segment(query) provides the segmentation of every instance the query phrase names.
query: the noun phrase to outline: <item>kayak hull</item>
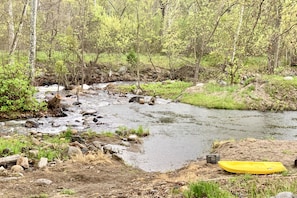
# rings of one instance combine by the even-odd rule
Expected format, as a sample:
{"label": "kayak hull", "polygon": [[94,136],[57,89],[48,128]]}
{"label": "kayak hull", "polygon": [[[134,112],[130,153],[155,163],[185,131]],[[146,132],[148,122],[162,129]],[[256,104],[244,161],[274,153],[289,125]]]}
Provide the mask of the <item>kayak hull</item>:
{"label": "kayak hull", "polygon": [[283,172],[287,170],[283,165],[281,162],[265,162],[245,161],[219,161],[218,164],[221,168],[228,172],[235,173],[254,174],[271,174],[276,173]]}

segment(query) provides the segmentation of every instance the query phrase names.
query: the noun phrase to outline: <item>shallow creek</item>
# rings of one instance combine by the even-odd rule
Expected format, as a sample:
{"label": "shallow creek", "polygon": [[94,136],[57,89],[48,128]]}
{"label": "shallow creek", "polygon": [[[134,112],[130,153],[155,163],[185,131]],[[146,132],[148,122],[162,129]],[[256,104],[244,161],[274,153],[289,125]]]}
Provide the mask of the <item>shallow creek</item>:
{"label": "shallow creek", "polygon": [[[134,95],[128,95],[125,97],[109,94],[101,89],[107,84],[93,85],[87,93],[80,96],[81,106],[76,106],[70,105],[77,100],[75,95],[64,98],[63,103],[69,104],[68,111],[64,112],[69,116],[58,118],[44,118],[38,119],[39,127],[35,129],[28,129],[23,127],[25,120],[16,120],[1,122],[0,125],[2,131],[23,132],[34,130],[45,133],[58,133],[70,127],[82,131],[90,130],[98,132],[107,131],[114,131],[120,126],[126,126],[130,128],[136,128],[141,125],[144,129],[148,129],[151,134],[147,137],[143,138],[143,142],[140,146],[140,152],[131,152],[124,148],[121,152],[121,156],[127,164],[140,168],[146,171],[159,171],[163,172],[180,168],[191,160],[204,157],[209,153],[213,141],[233,139],[252,138],[297,139],[297,112],[285,112],[281,113],[250,111],[224,110],[218,110],[201,108],[185,104],[172,102],[168,100],[157,98],[156,104],[152,106],[146,104],[128,103],[128,99]],[[39,87],[38,98],[43,99],[47,93],[57,90],[55,86],[49,87]],[[96,111],[96,116],[83,116],[82,112],[88,111]],[[98,121],[94,122],[95,117]]]}

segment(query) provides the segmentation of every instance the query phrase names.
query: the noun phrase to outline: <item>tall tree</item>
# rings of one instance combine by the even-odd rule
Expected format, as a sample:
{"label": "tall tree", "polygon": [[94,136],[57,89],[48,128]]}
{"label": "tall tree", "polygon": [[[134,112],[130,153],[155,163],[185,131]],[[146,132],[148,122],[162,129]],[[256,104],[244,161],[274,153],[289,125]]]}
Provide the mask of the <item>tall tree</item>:
{"label": "tall tree", "polygon": [[[21,13],[21,17],[16,31],[13,30],[13,33],[9,33],[11,34],[10,38],[11,36],[11,41],[9,47],[10,45],[9,54],[11,56],[12,56],[17,46],[20,35],[22,32],[23,26],[25,19],[26,14],[29,1],[30,0],[25,0],[24,3],[23,8]],[[14,25],[13,23],[12,25]],[[11,29],[10,27],[9,29]]]}
{"label": "tall tree", "polygon": [[272,15],[271,16],[271,23],[273,34],[272,32],[268,46],[267,52],[268,62],[267,69],[268,73],[272,74],[279,64],[279,54],[280,50],[281,34],[281,29],[282,9],[282,4],[280,0],[273,0],[271,11]]}
{"label": "tall tree", "polygon": [[29,78],[32,84],[33,83],[34,83],[35,68],[36,52],[36,37],[37,39],[36,32],[36,28],[37,14],[37,10],[38,0],[31,0],[31,15],[30,32],[30,45],[29,62]]}

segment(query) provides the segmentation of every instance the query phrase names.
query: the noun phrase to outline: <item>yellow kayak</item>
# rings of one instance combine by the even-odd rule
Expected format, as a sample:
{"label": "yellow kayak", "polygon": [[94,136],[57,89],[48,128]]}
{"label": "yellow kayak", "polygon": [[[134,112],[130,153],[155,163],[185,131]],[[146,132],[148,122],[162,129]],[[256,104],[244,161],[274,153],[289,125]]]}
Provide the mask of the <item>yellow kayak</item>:
{"label": "yellow kayak", "polygon": [[287,170],[283,165],[281,162],[265,162],[245,161],[219,161],[218,163],[220,167],[226,171],[233,173],[237,173],[256,174],[270,174],[282,172]]}

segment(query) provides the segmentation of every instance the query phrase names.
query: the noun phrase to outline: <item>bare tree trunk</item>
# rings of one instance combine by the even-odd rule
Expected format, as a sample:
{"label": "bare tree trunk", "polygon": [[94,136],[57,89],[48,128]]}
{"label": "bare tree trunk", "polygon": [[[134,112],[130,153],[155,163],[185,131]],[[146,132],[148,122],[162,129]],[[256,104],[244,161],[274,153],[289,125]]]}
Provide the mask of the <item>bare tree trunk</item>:
{"label": "bare tree trunk", "polygon": [[14,24],[13,9],[12,0],[9,0],[8,3],[8,17],[9,15],[8,24],[8,32],[9,40],[8,38],[9,44],[9,50],[10,50],[13,43],[14,37]]}
{"label": "bare tree trunk", "polygon": [[235,57],[237,48],[237,42],[239,38],[242,24],[244,12],[245,6],[244,8],[244,3],[241,8],[239,22],[237,29],[237,31],[234,39],[233,46],[233,51],[231,59],[231,62],[233,65]]}
{"label": "bare tree trunk", "polygon": [[31,0],[31,16],[30,33],[30,46],[29,63],[29,78],[32,85],[34,82],[35,67],[36,51],[36,28],[37,10],[37,6],[38,0]]}
{"label": "bare tree trunk", "polygon": [[136,12],[137,16],[137,25],[136,40],[136,57],[137,55],[136,59],[137,58],[136,62],[137,74],[137,88],[140,89],[140,74],[139,61],[138,57],[139,59],[139,50],[140,52],[139,46],[139,42],[140,26],[139,12],[138,3],[137,6],[137,14]]}
{"label": "bare tree trunk", "polygon": [[16,48],[20,34],[21,34],[24,22],[24,18],[25,18],[28,5],[29,0],[26,0],[24,3],[24,4],[21,17],[18,28],[17,29],[14,35],[13,34],[13,39],[11,44],[10,47],[9,52],[9,56],[13,55],[14,52]]}
{"label": "bare tree trunk", "polygon": [[268,62],[267,69],[268,73],[273,74],[276,67],[277,69],[279,62],[279,52],[281,37],[281,29],[280,31],[281,25],[281,17],[282,5],[280,1],[278,0],[276,0],[273,5],[273,12],[272,12],[274,15],[275,16],[272,22],[273,28],[274,30],[272,35],[271,36],[270,43],[268,44],[268,48],[267,52]]}

